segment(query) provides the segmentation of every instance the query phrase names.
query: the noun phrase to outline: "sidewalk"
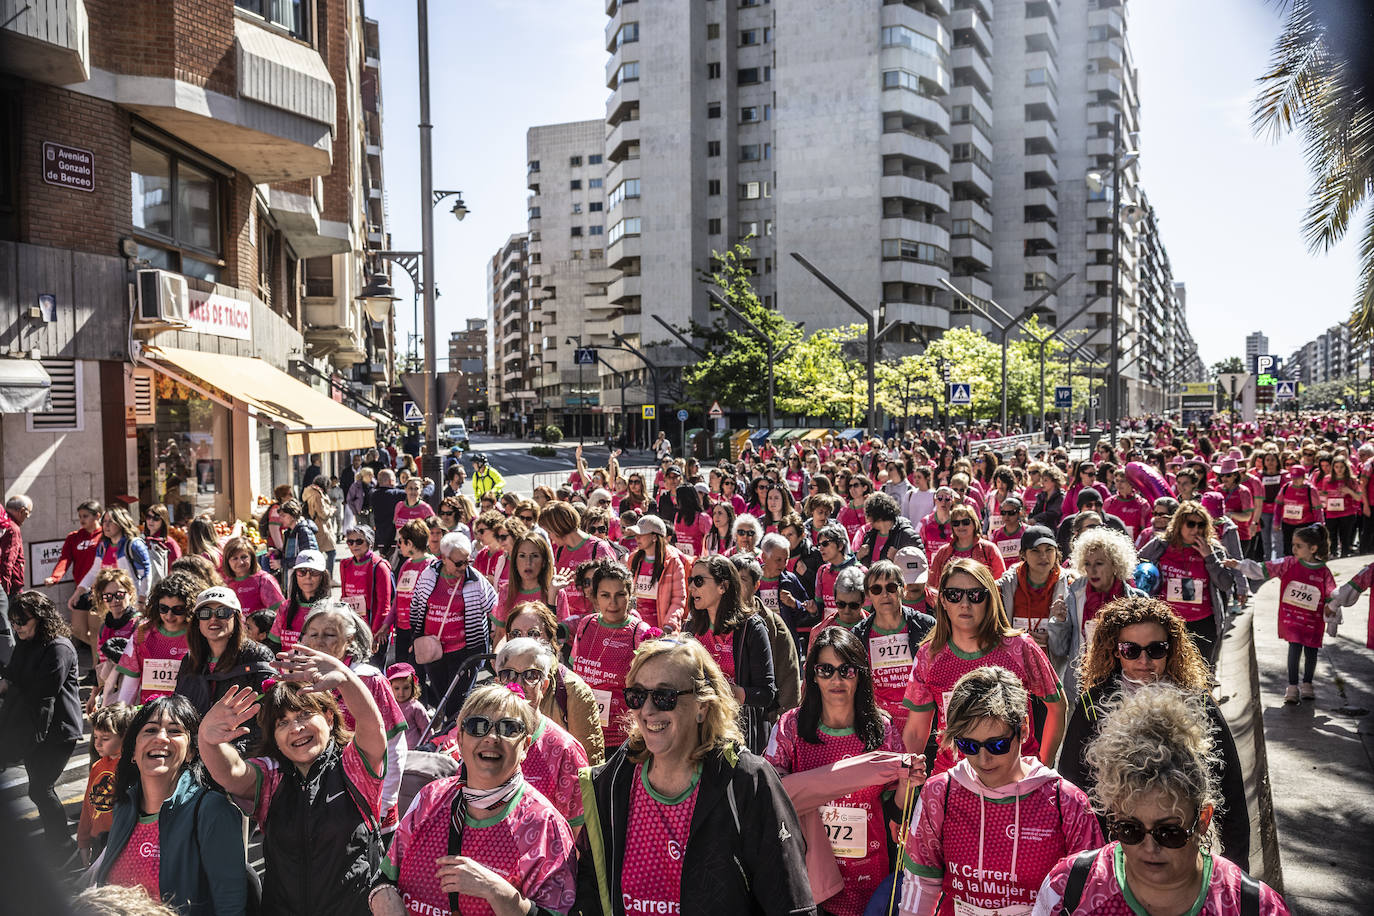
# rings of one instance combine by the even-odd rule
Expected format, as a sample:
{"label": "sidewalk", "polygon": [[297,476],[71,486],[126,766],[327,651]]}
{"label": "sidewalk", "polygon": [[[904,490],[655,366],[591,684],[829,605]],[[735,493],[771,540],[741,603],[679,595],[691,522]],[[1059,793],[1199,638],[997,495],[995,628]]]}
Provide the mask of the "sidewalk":
{"label": "sidewalk", "polygon": [[[1287,681],[1287,644],[1277,636],[1278,581],[1272,579],[1259,589],[1247,612],[1239,616],[1223,644],[1219,701],[1232,727],[1249,778],[1252,831],[1252,870],[1283,893],[1295,916],[1339,916],[1370,911],[1374,882],[1374,709],[1374,652],[1365,647],[1369,608],[1368,593],[1353,607],[1344,609],[1345,619],[1336,637],[1327,637],[1320,654],[1315,680],[1317,700],[1292,707],[1282,704]],[[1346,583],[1370,558],[1351,558],[1329,564],[1338,584]],[[1253,634],[1255,668],[1250,666],[1249,645]],[[1262,723],[1262,741],[1254,732],[1255,724]]]}

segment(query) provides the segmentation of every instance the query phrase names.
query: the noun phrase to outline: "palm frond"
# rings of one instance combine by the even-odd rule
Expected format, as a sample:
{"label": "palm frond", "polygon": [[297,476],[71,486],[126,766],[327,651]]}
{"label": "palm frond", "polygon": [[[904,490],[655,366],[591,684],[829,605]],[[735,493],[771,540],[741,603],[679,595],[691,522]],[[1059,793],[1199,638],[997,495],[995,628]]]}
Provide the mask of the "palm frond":
{"label": "palm frond", "polygon": [[1328,56],[1321,26],[1307,0],[1293,0],[1284,29],[1275,43],[1270,69],[1259,78],[1260,89],[1252,113],[1252,127],[1257,134],[1267,134],[1271,140],[1278,140],[1304,122],[1311,110],[1311,103],[1321,92]]}
{"label": "palm frond", "polygon": [[1357,302],[1350,320],[1350,325],[1355,342],[1361,345],[1374,342],[1374,207],[1370,207],[1365,214],[1365,233],[1360,245],[1359,255],[1360,263],[1360,277],[1357,293]]}

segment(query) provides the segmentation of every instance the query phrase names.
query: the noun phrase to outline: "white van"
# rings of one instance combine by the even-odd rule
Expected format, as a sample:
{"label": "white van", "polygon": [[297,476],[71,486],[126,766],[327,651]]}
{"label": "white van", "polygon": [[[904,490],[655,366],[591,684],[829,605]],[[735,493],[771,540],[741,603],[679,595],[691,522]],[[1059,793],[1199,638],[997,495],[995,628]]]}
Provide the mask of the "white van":
{"label": "white van", "polygon": [[439,436],[441,444],[448,445],[457,445],[465,449],[469,446],[469,438],[463,419],[449,417],[441,420],[439,426]]}

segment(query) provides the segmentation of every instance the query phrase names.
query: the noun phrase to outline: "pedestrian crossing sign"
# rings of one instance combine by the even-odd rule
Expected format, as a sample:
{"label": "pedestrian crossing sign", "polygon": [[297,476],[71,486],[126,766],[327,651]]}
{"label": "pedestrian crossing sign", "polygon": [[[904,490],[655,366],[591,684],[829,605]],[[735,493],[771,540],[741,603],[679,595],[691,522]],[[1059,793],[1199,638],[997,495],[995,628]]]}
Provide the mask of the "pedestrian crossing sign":
{"label": "pedestrian crossing sign", "polygon": [[951,405],[971,405],[971,383],[949,383],[948,388],[948,403]]}
{"label": "pedestrian crossing sign", "polygon": [[643,420],[651,420],[656,419],[656,405],[642,405],[641,409]]}
{"label": "pedestrian crossing sign", "polygon": [[423,414],[418,405],[415,401],[408,400],[403,403],[403,419],[406,424],[422,423],[424,419]]}
{"label": "pedestrian crossing sign", "polygon": [[1277,380],[1274,389],[1274,398],[1277,400],[1295,399],[1297,383],[1293,380]]}

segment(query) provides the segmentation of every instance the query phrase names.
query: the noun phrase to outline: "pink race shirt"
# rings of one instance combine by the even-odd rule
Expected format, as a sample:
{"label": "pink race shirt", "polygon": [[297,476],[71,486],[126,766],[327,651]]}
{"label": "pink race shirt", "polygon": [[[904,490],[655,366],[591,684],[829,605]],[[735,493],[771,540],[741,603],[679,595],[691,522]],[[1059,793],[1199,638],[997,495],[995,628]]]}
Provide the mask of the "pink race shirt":
{"label": "pink race shirt", "polygon": [[552,803],[573,828],[583,823],[583,810],[578,771],[590,764],[585,749],[571,734],[547,717],[541,715],[532,742],[521,767],[524,777]]}
{"label": "pink race shirt", "polygon": [[1004,527],[996,527],[988,537],[996,547],[1006,566],[1014,565],[1019,559],[1021,538],[1025,530],[1025,526],[1020,526],[1013,532],[1007,532]]}
{"label": "pink race shirt", "polygon": [[1133,541],[1137,534],[1150,526],[1152,519],[1152,505],[1138,494],[1133,493],[1129,498],[1114,494],[1105,500],[1102,508],[1107,514],[1117,516],[1125,526],[1128,537]]}
{"label": "pink race shirt", "polygon": [[427,503],[422,501],[413,506],[408,506],[404,501],[396,505],[393,516],[394,526],[398,531],[408,522],[414,520],[424,520],[436,514],[433,508]]}
{"label": "pink race shirt", "polygon": [[158,815],[139,819],[119,856],[111,866],[106,883],[123,887],[142,887],[152,900],[160,900],[160,841]]}
{"label": "pink race shirt", "polygon": [[1265,564],[1269,574],[1280,578],[1280,601],[1278,611],[1278,635],[1283,640],[1300,645],[1321,648],[1325,631],[1324,612],[1325,601],[1336,591],[1337,586],[1333,575],[1325,565],[1310,566],[1291,556],[1278,561],[1271,561]]}
{"label": "pink race shirt", "polygon": [[450,577],[438,575],[427,605],[423,635],[439,636],[442,649],[445,654],[462,649],[465,645],[465,634],[464,601],[462,593],[463,577]]}
{"label": "pink race shirt", "polygon": [[[911,712],[935,712],[935,730],[942,733],[946,726],[946,711],[948,699],[957,680],[968,672],[987,666],[1002,666],[1018,676],[1028,692],[1047,702],[1058,701],[1062,689],[1058,678],[1044,653],[1031,637],[1023,633],[1007,636],[985,653],[967,654],[948,644],[932,658],[929,643],[919,647],[902,702]],[[953,766],[959,756],[956,750],[941,748],[931,774],[941,773]],[[1032,733],[1023,744],[1023,754],[1033,756],[1038,752],[1038,741]],[[1034,721],[1031,705],[1028,700],[1025,721]]]}
{"label": "pink race shirt", "polygon": [[623,691],[635,650],[648,635],[649,626],[636,616],[630,616],[619,625],[605,625],[597,614],[577,624],[572,656],[573,669],[590,687],[596,701],[606,748],[618,747],[625,739],[623,719],[627,711],[623,698]]}
{"label": "pink race shirt", "polygon": [[736,675],[736,670],[733,646],[733,633],[728,633],[717,635],[709,629],[697,638],[715,660],[727,679],[733,680]]}
{"label": "pink race shirt", "polygon": [[157,697],[170,694],[174,691],[181,660],[188,652],[185,631],[174,635],[166,631],[159,624],[146,632],[146,637],[140,641],[135,637],[129,643],[117,666],[120,673],[140,680],[141,703],[146,703]]}
{"label": "pink race shirt", "polygon": [[410,614],[411,596],[419,575],[432,559],[428,554],[423,557],[407,560],[399,567],[395,591],[396,625],[397,630],[411,630]]}
{"label": "pink race shirt", "polygon": [[294,620],[287,620],[291,613],[291,607],[288,602],[277,614],[270,633],[280,642],[282,651],[290,651],[299,640],[304,622],[310,615],[316,602],[304,602],[295,611]]}
{"label": "pink race shirt", "polygon": [[[1248,487],[1242,483],[1232,490],[1220,490],[1223,500],[1224,509],[1227,514],[1249,512],[1255,508],[1254,494]],[[1242,541],[1248,541],[1258,529],[1257,520],[1236,521],[1238,538]]]}
{"label": "pink race shirt", "polygon": [[257,611],[267,609],[279,611],[285,599],[275,577],[262,570],[245,577],[231,579],[228,583],[238,598],[245,616]]}
{"label": "pink race shirt", "polygon": [[613,560],[617,559],[614,549],[606,540],[593,536],[586,536],[576,548],[557,547],[555,551],[555,567],[560,572],[573,572],[579,564],[587,560],[601,558]]}
{"label": "pink race shirt", "polygon": [[1209,588],[1209,577],[1205,560],[1191,547],[1175,548],[1170,546],[1159,558],[1156,563],[1160,571],[1161,589],[1159,594],[1182,619],[1191,622],[1204,620],[1214,616]]}
{"label": "pink race shirt", "polygon": [[888,713],[898,734],[903,730],[910,711],[902,704],[913,662],[907,629],[904,625],[891,632],[880,629],[875,622],[869,633],[867,646],[873,678],[875,699],[880,708]]}
{"label": "pink race shirt", "polygon": [[694,521],[685,523],[679,519],[674,525],[674,533],[676,540],[676,547],[690,558],[703,555],[703,546],[705,538],[711,527],[711,517],[705,513],[699,513]]}
{"label": "pink race shirt", "polygon": [[375,630],[380,627],[390,605],[391,593],[391,583],[390,570],[385,561],[370,552],[361,563],[350,556],[340,561],[341,598],[361,618]]}
{"label": "pink race shirt", "polygon": [[636,765],[631,792],[626,853],[624,857],[620,891],[626,916],[668,916],[681,913],[681,876],[699,785],[699,771],[684,794],[672,798],[661,795],[649,787],[641,765]]}
{"label": "pink race shirt", "polygon": [[1353,479],[1348,482],[1338,480],[1328,475],[1321,483],[1320,488],[1323,498],[1323,507],[1326,518],[1343,518],[1359,514],[1362,509],[1362,504],[1358,495],[1352,495],[1348,490],[1353,489],[1358,494],[1358,481]]}

